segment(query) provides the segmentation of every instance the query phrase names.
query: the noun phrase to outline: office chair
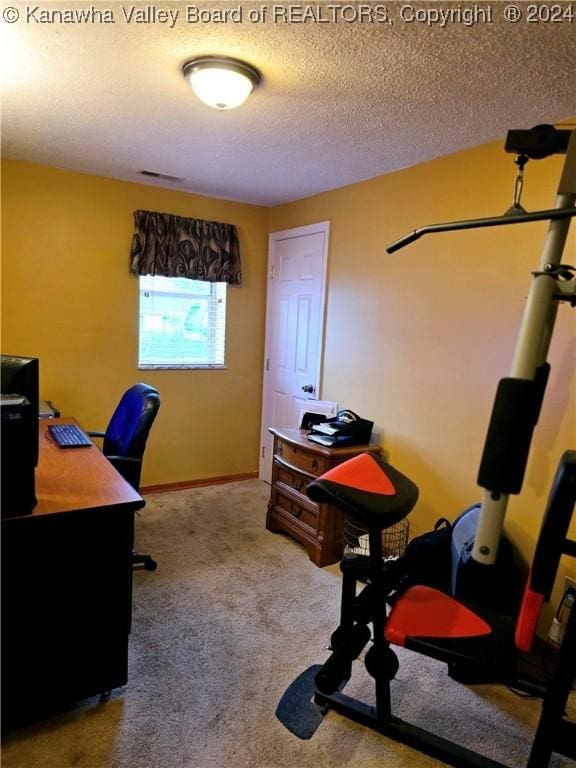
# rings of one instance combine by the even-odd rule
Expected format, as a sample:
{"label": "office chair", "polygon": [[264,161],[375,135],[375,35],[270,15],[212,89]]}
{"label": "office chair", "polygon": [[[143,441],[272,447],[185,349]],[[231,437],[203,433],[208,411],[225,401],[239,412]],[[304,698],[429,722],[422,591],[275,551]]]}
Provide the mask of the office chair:
{"label": "office chair", "polygon": [[[158,390],[142,382],[134,385],[125,392],[113,414],[105,432],[89,432],[89,436],[103,438],[102,452],[122,476],[135,490],[139,489],[143,456],[149,432],[160,407],[160,399]],[[133,551],[132,565],[141,565],[148,571],[156,570],[157,564],[150,555]]]}

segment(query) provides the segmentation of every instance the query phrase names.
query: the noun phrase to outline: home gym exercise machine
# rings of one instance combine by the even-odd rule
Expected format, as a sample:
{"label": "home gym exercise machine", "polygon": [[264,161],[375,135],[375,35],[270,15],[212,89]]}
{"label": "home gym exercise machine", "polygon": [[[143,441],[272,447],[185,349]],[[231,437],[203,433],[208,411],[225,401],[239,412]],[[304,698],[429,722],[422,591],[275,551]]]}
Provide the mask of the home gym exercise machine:
{"label": "home gym exercise machine", "polygon": [[[418,490],[414,483],[390,465],[367,454],[354,457],[314,480],[306,490],[311,498],[337,507],[368,530],[369,554],[345,553],[342,562],[342,595],[340,624],[331,637],[331,654],[323,666],[312,668],[314,682],[304,672],[284,695],[276,714],[295,734],[308,739],[329,709],[458,768],[511,768],[438,735],[401,720],[392,714],[390,683],[400,665],[390,645],[398,645],[446,663],[453,676],[463,682],[494,681],[518,686],[517,662],[520,654],[531,648],[542,603],[550,598],[562,554],[576,559],[576,542],[567,537],[576,499],[576,449],[561,456],[550,493],[517,621],[487,605],[461,599],[429,586],[415,585],[397,594],[398,565],[383,558],[382,533],[406,517],[417,502]],[[571,218],[576,214],[576,131],[539,126],[531,130],[509,131],[505,150],[517,154],[518,177],[513,206],[504,216],[439,224],[418,229],[387,247],[389,254],[430,233],[550,220],[539,267],[533,276],[509,376],[499,382],[478,475],[478,484],[485,489],[472,554],[475,578],[481,580],[495,562],[510,494],[520,494],[534,428],[539,416],[549,372],[546,360],[559,303],[576,306],[575,268],[561,263]],[[576,760],[576,724],[567,720],[565,710],[576,672],[576,609],[571,610],[552,674],[544,686],[531,688],[543,697],[541,714],[526,768],[546,768],[554,751]],[[521,175],[527,160],[545,158],[553,154],[566,154],[555,204],[553,209],[526,214],[520,205]],[[370,706],[341,692],[351,676],[353,663],[372,640],[364,659],[366,669],[375,682],[375,706]]]}

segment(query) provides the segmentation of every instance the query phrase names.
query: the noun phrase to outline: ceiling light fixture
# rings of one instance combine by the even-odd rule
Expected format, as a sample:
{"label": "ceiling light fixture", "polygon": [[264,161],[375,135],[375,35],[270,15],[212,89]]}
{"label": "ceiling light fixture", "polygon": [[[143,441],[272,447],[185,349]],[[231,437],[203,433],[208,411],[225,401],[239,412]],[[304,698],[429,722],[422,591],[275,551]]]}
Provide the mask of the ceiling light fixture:
{"label": "ceiling light fixture", "polygon": [[248,97],[253,90],[261,81],[261,75],[255,68],[248,64],[239,60],[222,56],[206,56],[193,59],[185,63],[182,68],[182,72],[200,100],[212,107],[221,110],[231,109],[240,106]]}

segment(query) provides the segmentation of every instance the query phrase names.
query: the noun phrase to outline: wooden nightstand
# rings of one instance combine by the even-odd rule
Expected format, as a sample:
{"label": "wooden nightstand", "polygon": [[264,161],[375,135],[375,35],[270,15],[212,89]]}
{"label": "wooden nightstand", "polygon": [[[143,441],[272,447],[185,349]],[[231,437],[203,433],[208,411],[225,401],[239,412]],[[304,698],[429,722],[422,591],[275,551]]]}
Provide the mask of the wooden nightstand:
{"label": "wooden nightstand", "polygon": [[271,489],[266,522],[267,529],[274,532],[284,531],[305,547],[311,560],[320,567],[336,562],[342,557],[342,537],[343,515],[340,510],[326,504],[317,504],[306,496],[306,487],[313,479],[340,463],[356,455],[367,452],[379,455],[381,448],[377,445],[359,445],[330,449],[307,440],[307,431],[294,428],[269,428],[274,437],[274,448]]}

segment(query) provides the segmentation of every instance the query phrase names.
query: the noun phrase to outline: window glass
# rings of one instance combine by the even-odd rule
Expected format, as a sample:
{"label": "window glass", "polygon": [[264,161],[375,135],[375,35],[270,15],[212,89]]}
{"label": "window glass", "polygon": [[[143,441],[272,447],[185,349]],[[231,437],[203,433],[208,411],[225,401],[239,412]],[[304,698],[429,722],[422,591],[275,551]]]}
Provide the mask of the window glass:
{"label": "window glass", "polygon": [[224,367],[226,298],[226,283],[215,283],[170,277],[142,276],[140,282],[139,315],[139,368],[160,367],[172,368],[183,367]]}

